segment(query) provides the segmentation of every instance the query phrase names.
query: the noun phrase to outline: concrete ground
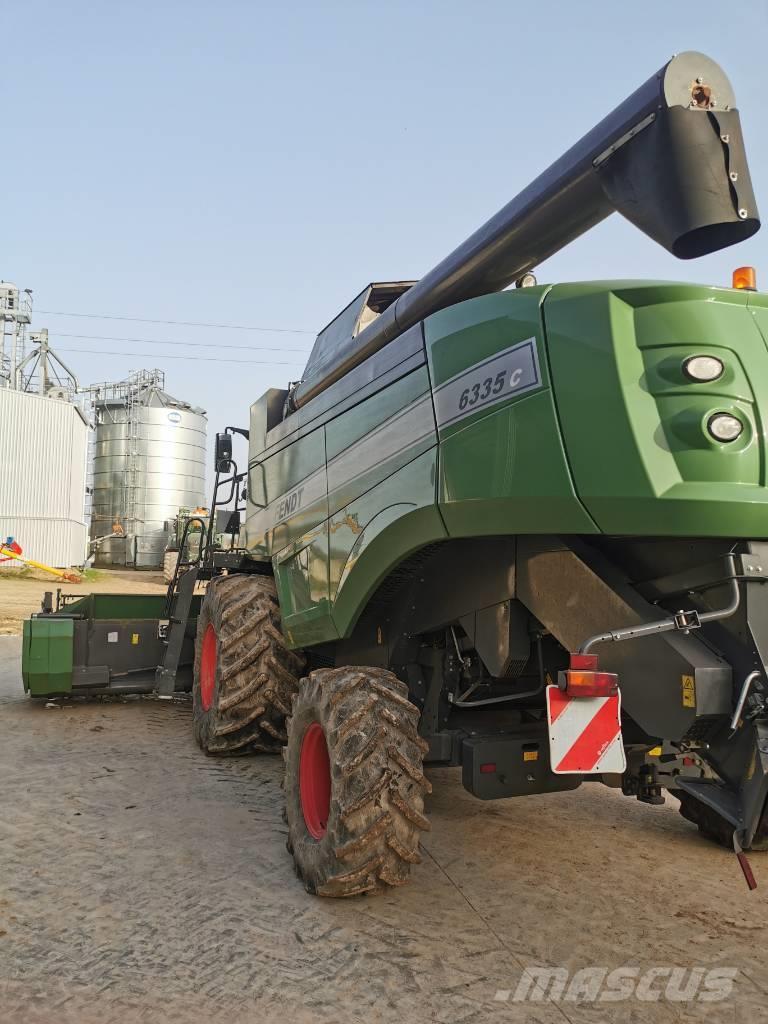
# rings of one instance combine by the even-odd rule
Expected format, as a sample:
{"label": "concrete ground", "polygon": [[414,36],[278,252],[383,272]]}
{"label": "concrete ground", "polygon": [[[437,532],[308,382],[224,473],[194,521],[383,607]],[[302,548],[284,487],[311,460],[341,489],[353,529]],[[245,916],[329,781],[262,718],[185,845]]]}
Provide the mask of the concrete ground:
{"label": "concrete ground", "polygon": [[[765,953],[768,855],[752,857],[761,888],[749,894],[733,855],[708,844],[676,812],[676,802],[654,809],[592,784],[572,793],[483,804],[464,792],[454,769],[431,770],[434,792],[427,805],[432,825],[410,885],[380,897],[334,902],[307,896],[292,872],[281,811],[280,758],[211,759],[202,755],[192,741],[189,702],[146,699],[32,702],[22,696],[17,637],[0,639],[0,1019],[3,1024],[156,1024],[298,1022],[373,1022],[471,1024],[490,1022],[755,1022],[768,1019],[768,964]],[[548,965],[563,968],[734,968],[733,990],[723,1002],[653,1000],[668,978],[621,1002],[513,999],[525,967]]]}

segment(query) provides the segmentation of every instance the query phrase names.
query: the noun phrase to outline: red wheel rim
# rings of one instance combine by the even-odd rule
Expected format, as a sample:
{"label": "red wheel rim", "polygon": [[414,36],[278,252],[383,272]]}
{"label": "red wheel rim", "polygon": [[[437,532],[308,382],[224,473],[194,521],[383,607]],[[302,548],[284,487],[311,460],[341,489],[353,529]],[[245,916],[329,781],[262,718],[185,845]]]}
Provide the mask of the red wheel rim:
{"label": "red wheel rim", "polygon": [[215,630],[212,624],[208,624],[203,638],[200,667],[200,694],[203,711],[209,711],[213,703],[216,676],[217,654],[217,638]]}
{"label": "red wheel rim", "polygon": [[307,728],[302,741],[299,764],[299,783],[302,814],[308,831],[314,839],[321,840],[326,833],[330,806],[331,786],[330,764],[326,740],[321,726],[316,721]]}

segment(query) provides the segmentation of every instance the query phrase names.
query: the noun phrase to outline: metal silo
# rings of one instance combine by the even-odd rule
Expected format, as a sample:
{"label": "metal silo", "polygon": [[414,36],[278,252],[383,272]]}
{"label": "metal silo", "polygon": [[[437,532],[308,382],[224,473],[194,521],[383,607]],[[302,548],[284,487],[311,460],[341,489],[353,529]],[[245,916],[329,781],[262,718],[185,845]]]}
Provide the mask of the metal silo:
{"label": "metal silo", "polygon": [[95,564],[105,566],[161,567],[167,532],[166,524],[182,507],[194,508],[205,504],[206,431],[207,423],[205,412],[169,395],[164,389],[164,374],[158,370],[137,372],[124,382],[92,386],[95,414],[92,472],[93,486],[92,541],[98,541],[95,551]]}
{"label": "metal silo", "polygon": [[29,392],[0,387],[0,448],[2,452],[0,471],[0,543],[12,536],[23,550],[24,556],[62,569],[82,564],[87,555],[87,522],[85,515],[86,442],[89,427],[87,417],[73,402]]}

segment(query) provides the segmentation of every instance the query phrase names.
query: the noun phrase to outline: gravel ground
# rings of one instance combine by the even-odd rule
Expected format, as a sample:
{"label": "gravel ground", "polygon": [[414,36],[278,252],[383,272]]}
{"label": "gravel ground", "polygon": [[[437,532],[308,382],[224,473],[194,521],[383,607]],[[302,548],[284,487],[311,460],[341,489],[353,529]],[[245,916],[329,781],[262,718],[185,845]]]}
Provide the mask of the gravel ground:
{"label": "gravel ground", "polygon": [[[63,702],[51,707],[22,697],[16,638],[0,638],[0,1021],[4,1024],[155,1024],[301,1022],[373,1022],[471,1024],[498,1022],[753,1022],[767,1019],[768,969],[765,953],[768,858],[752,857],[762,887],[749,894],[733,856],[705,842],[676,812],[676,801],[652,809],[596,785],[572,793],[483,804],[465,793],[455,770],[431,770],[435,791],[427,806],[433,826],[424,841],[424,863],[414,869],[411,885],[381,897],[338,902],[308,897],[296,879],[285,850],[278,757],[216,760],[204,757],[192,743],[190,703],[142,698]],[[562,1001],[514,1002],[513,994],[526,966],[567,967],[726,967],[739,969],[730,995],[722,1003],[632,999],[616,1002]]]}

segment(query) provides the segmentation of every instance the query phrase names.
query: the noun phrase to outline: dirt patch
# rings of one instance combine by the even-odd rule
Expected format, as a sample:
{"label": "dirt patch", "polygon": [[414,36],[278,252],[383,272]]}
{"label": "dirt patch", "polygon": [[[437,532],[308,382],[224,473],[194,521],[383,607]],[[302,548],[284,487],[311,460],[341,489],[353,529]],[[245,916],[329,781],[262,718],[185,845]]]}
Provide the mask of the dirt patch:
{"label": "dirt patch", "polygon": [[7,571],[0,573],[0,635],[21,635],[23,621],[33,613],[39,611],[45,591],[52,591],[55,599],[56,591],[61,588],[62,593],[83,596],[92,593],[163,593],[167,590],[161,573],[124,570],[100,570],[95,574],[88,574],[81,584],[66,583],[43,573],[18,573]]}
{"label": "dirt patch", "polygon": [[[280,756],[217,759],[203,755],[193,742],[190,701],[135,698],[35,702],[24,698],[18,676],[18,640],[0,640],[0,841],[3,870],[0,907],[0,1019],[3,1024],[273,1024],[665,1024],[713,1024],[764,1020],[768,967],[760,937],[765,927],[768,854],[751,858],[761,887],[749,894],[733,855],[706,842],[676,813],[677,801],[653,809],[592,783],[570,793],[483,803],[464,792],[456,769],[430,768],[434,792],[426,806],[431,825],[409,885],[374,898],[337,901],[310,897],[295,876],[285,845]],[[731,991],[722,1002],[668,1000],[651,994],[610,1003],[546,998],[518,1003],[514,994],[527,967],[635,971],[719,968],[736,972]]]}

